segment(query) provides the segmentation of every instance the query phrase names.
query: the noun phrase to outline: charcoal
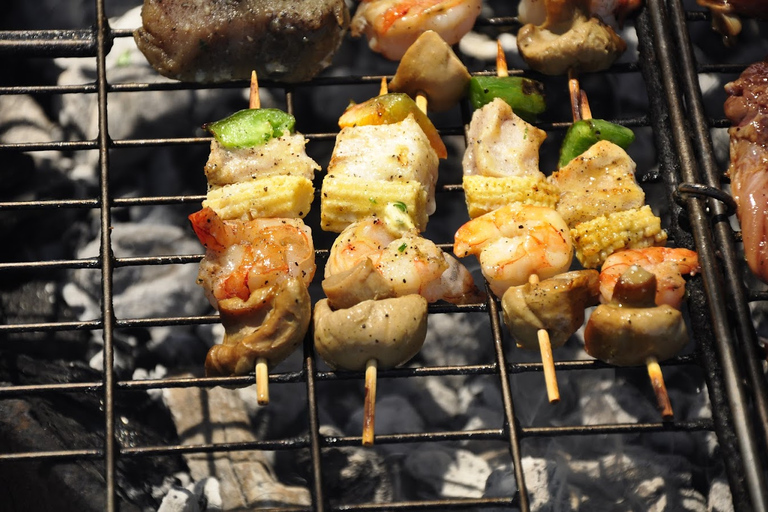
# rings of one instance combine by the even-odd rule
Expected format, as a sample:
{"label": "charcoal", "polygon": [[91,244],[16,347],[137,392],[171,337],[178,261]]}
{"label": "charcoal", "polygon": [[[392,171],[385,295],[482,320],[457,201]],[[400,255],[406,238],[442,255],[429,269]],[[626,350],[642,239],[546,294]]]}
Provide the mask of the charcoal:
{"label": "charcoal", "polygon": [[[69,393],[56,391],[0,401],[0,449],[1,453],[71,450],[103,450],[105,422],[102,397],[96,393],[85,392]],[[105,510],[104,462],[97,458],[53,459],[0,462],[0,477],[4,483],[0,501],[0,510],[29,511],[49,510],[89,512]],[[159,502],[155,496],[156,490],[167,484],[166,478],[185,469],[183,461],[177,456],[158,455],[150,457],[119,457],[116,466],[116,490],[118,503],[123,511],[158,509]],[[127,393],[116,400],[116,443],[124,447],[170,445],[176,442],[168,414],[144,393]],[[12,357],[4,353],[0,363],[0,382],[19,385],[101,381],[101,376],[81,363],[37,360],[21,355]]]}

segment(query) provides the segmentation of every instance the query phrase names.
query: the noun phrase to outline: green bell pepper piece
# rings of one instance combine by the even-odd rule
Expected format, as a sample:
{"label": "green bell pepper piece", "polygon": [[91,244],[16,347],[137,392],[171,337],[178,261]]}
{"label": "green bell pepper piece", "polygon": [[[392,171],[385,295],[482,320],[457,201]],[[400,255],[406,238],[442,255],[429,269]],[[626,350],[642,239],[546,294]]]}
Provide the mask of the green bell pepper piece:
{"label": "green bell pepper piece", "polygon": [[281,136],[286,132],[293,133],[295,129],[295,117],[281,110],[272,108],[265,108],[261,109],[247,109],[241,110],[221,120],[203,125],[210,132],[223,147],[230,149],[246,148],[264,144],[272,138]]}
{"label": "green bell pepper piece", "polygon": [[625,149],[635,140],[634,132],[629,128],[599,119],[583,119],[573,123],[567,132],[561,147],[558,167],[561,168],[580,155],[600,140],[607,140]]}
{"label": "green bell pepper piece", "polygon": [[516,114],[528,122],[533,122],[538,114],[546,111],[546,103],[544,93],[544,85],[540,82],[531,79],[514,76],[501,77],[493,76],[477,76],[471,78],[469,86],[469,99],[474,108],[478,109],[498,97],[508,103]]}

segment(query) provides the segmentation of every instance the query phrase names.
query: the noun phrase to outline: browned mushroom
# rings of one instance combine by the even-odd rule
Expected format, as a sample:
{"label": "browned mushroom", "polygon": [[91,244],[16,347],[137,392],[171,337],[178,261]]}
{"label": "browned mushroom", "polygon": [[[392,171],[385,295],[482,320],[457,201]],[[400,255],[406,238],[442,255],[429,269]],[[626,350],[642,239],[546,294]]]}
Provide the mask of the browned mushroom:
{"label": "browned mushroom", "polygon": [[429,30],[423,33],[409,48],[403,56],[394,77],[388,87],[391,92],[403,92],[414,98],[420,95],[426,96],[430,110],[439,111],[445,111],[457,104],[466,93],[471,77],[467,69],[450,47],[437,32]]}
{"label": "browned mushroom", "polygon": [[590,17],[588,5],[584,5],[584,1],[560,0],[545,0],[546,20],[542,25],[526,24],[518,31],[517,40],[518,48],[523,58],[532,69],[548,75],[564,74],[570,70],[587,72],[607,69],[626,49],[626,44],[611,27],[602,22],[598,17]]}
{"label": "browned mushroom", "polygon": [[598,272],[594,270],[583,270],[563,273],[536,283],[529,283],[509,288],[502,297],[502,306],[504,320],[514,337],[518,347],[539,351],[538,331],[544,329],[549,333],[551,347],[556,348],[562,346],[574,332],[583,325],[585,317],[585,308],[598,304],[599,294]]}

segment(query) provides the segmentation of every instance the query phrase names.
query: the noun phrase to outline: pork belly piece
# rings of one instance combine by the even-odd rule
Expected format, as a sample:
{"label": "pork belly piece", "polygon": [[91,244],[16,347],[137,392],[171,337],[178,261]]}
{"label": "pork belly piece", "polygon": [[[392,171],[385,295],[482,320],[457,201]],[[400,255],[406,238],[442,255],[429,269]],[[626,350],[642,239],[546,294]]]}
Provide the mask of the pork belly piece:
{"label": "pork belly piece", "polygon": [[248,0],[235,2],[227,0],[145,0],[142,9],[142,26],[133,33],[138,46],[156,71],[167,77],[184,81],[203,82],[220,82],[237,79],[247,79],[254,68],[261,78],[291,83],[307,81],[328,66],[341,43],[349,22],[349,13],[344,0]]}
{"label": "pork belly piece", "polygon": [[277,175],[300,176],[312,180],[314,176],[314,172],[320,169],[319,165],[307,155],[305,150],[306,138],[300,133],[286,134],[280,137],[271,139],[264,144],[252,147],[231,149],[223,147],[215,138],[211,143],[209,158],[205,167],[205,172],[210,188],[214,189],[221,186],[248,181],[264,177]]}
{"label": "pork belly piece", "polygon": [[642,207],[645,201],[645,195],[635,178],[635,163],[623,149],[609,141],[599,141],[584,153],[550,176],[550,181],[560,189],[561,194],[556,209],[570,227],[600,216]]}
{"label": "pork belly piece", "polygon": [[342,129],[337,138],[333,154],[328,167],[328,175],[340,175],[372,180],[381,180],[393,182],[415,181],[420,183],[427,195],[426,213],[430,216],[436,209],[434,194],[437,180],[438,158],[435,151],[430,145],[429,140],[414,118],[410,116],[398,123],[349,127]]}
{"label": "pork belly piece", "polygon": [[474,113],[468,131],[468,142],[462,163],[465,177],[476,175],[493,177],[516,176],[540,176],[539,163],[539,149],[546,136],[546,132],[528,123],[516,115],[511,107],[501,99],[497,98]]}
{"label": "pork belly piece", "polygon": [[763,281],[768,282],[768,59],[749,66],[738,79],[725,85],[725,89],[729,96],[724,105],[725,114],[734,125],[729,129],[730,139],[730,163],[728,174],[731,180],[731,190],[737,205],[737,214],[741,227],[745,254],[750,270]]}

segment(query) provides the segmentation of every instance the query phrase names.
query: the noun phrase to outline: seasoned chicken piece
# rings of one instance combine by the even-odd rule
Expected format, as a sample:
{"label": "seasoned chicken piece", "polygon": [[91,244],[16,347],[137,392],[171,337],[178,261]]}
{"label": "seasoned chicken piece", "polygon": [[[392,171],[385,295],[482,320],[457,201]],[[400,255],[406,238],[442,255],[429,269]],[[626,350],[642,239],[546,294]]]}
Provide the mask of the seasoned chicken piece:
{"label": "seasoned chicken piece", "polygon": [[314,315],[314,338],[316,351],[328,365],[335,369],[354,371],[365,369],[367,361],[374,359],[380,368],[389,368],[399,366],[405,363],[417,354],[424,342],[427,330],[427,301],[419,295],[408,295],[401,297],[365,301],[349,308],[333,311],[325,298],[316,303]]}
{"label": "seasoned chicken piece", "polygon": [[584,270],[563,273],[536,283],[529,283],[509,288],[502,297],[503,318],[514,337],[518,347],[539,351],[538,331],[542,329],[547,330],[552,348],[561,347],[575,331],[580,328],[584,322],[586,308],[597,304],[599,295],[598,272],[594,270]]}
{"label": "seasoned chicken piece", "polygon": [[542,176],[539,167],[539,149],[546,137],[546,132],[528,123],[516,115],[508,104],[501,99],[497,98],[474,112],[469,126],[467,148],[463,157],[462,165],[465,177],[477,175],[495,177],[518,176]]}
{"label": "seasoned chicken piece", "polygon": [[349,13],[344,0],[307,0],[299,2],[292,0],[144,0],[142,12],[142,27],[135,31],[134,37],[138,46],[154,69],[166,77],[185,81],[204,82],[219,82],[237,79],[247,79],[255,68],[260,78],[288,82],[306,82],[329,65],[342,40],[349,22]]}
{"label": "seasoned chicken piece", "polygon": [[209,157],[205,167],[205,173],[210,189],[214,189],[229,184],[240,183],[265,177],[278,175],[291,176],[300,176],[312,180],[315,172],[321,168],[315,161],[306,154],[305,146],[307,141],[303,135],[298,133],[286,134],[280,137],[272,138],[264,144],[246,148],[225,148],[216,139],[212,139]]}
{"label": "seasoned chicken piece", "polygon": [[389,124],[356,126],[343,128],[337,137],[333,155],[328,166],[328,175],[350,176],[370,180],[381,180],[394,182],[417,181],[427,194],[426,214],[431,215],[436,209],[434,193],[437,180],[438,158],[427,137],[411,115],[400,122]]}
{"label": "seasoned chicken piece", "polygon": [[585,1],[559,0],[545,0],[546,20],[542,25],[526,24],[518,31],[517,38],[518,48],[522,57],[532,69],[548,75],[557,75],[566,73],[570,70],[587,72],[607,69],[626,49],[626,44],[613,29],[596,17],[590,17],[588,6]]}
{"label": "seasoned chicken piece", "polygon": [[403,92],[414,98],[419,94],[423,94],[428,100],[428,108],[436,112],[451,109],[466,93],[471,77],[467,69],[451,48],[440,36],[437,32],[430,30],[423,33],[410,47],[403,56],[395,74],[388,87],[391,92]]}
{"label": "seasoned chicken piece", "polygon": [[635,179],[635,163],[623,149],[609,141],[599,141],[584,153],[550,176],[550,181],[558,187],[561,193],[556,209],[571,228],[581,223],[601,216],[644,206],[645,198],[644,192]]}

